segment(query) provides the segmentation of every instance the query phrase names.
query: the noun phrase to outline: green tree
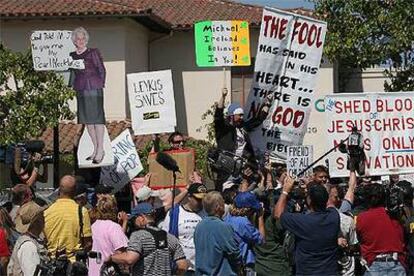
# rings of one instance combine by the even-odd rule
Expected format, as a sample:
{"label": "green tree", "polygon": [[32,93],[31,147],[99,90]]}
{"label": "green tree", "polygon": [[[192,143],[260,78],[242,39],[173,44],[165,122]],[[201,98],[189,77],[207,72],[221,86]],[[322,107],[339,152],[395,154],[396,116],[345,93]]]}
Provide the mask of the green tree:
{"label": "green tree", "polygon": [[0,145],[4,145],[24,141],[33,137],[37,137],[48,127],[52,127],[57,126],[60,120],[69,119],[73,119],[74,115],[70,110],[68,102],[75,96],[75,92],[65,84],[62,77],[52,72],[44,72],[34,71],[31,53],[30,51],[23,53],[13,52],[0,44]]}
{"label": "green tree", "polygon": [[373,1],[367,0],[313,0],[317,17],[327,22],[328,28],[324,50],[325,55],[332,61],[337,62],[339,67],[340,89],[346,84],[348,71],[356,69],[362,70],[388,61],[391,67],[383,72],[391,78],[389,83],[384,84],[387,91],[412,90],[414,85],[412,80],[413,66],[409,54],[411,52],[414,39],[414,6],[411,0],[377,0]]}

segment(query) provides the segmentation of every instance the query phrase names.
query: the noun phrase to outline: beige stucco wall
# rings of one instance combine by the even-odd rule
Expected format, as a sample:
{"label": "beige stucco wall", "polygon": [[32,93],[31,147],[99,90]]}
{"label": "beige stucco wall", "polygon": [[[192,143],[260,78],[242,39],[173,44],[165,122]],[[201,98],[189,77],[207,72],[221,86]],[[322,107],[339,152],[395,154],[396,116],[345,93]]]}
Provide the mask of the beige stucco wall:
{"label": "beige stucco wall", "polygon": [[[207,111],[212,104],[219,99],[224,79],[224,75],[221,67],[213,68],[200,68],[196,66],[193,32],[177,32],[167,35],[154,37],[154,41],[150,42],[150,70],[172,69],[173,77],[175,97],[178,130],[183,132],[195,138],[206,138],[206,130],[199,132],[198,129],[207,123],[200,118],[202,114]],[[226,80],[227,86],[230,90],[230,71],[226,70]]]}
{"label": "beige stucco wall", "polygon": [[[89,47],[99,49],[103,57],[107,73],[105,92],[105,111],[107,120],[122,120],[129,116],[129,106],[127,101],[126,84],[126,73],[132,72],[145,71],[148,69],[148,33],[147,29],[134,21],[127,19],[116,19],[106,18],[104,19],[98,19],[44,20],[12,21],[1,21],[0,36],[1,42],[10,48],[16,51],[23,51],[30,48],[30,43],[29,38],[32,31],[37,30],[71,30],[78,26],[82,26],[86,28],[90,34]],[[76,102],[72,102],[71,105],[74,111],[76,108]]]}
{"label": "beige stucco wall", "polygon": [[384,75],[384,68],[370,68],[360,72],[355,72],[350,74],[348,83],[345,88],[347,92],[384,92],[384,82],[389,79]]}

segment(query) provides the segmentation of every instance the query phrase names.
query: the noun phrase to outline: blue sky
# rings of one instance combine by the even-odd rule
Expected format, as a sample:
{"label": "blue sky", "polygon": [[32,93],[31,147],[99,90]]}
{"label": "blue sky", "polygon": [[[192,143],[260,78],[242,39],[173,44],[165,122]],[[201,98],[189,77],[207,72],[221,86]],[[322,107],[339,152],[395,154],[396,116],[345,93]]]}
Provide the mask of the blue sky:
{"label": "blue sky", "polygon": [[307,0],[236,0],[236,1],[244,3],[259,5],[266,6],[271,6],[281,8],[290,8],[303,7],[311,9],[313,8],[313,3]]}

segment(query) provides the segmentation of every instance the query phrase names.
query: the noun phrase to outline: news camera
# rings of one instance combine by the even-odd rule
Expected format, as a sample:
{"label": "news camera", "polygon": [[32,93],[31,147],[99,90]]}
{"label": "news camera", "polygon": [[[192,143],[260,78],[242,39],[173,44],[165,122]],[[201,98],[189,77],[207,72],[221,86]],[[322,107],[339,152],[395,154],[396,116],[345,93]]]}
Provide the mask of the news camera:
{"label": "news camera", "polygon": [[[22,163],[27,163],[31,160],[29,160],[30,156],[31,156],[36,153],[42,154],[43,150],[45,146],[44,142],[40,140],[32,140],[25,143],[18,143],[15,148],[19,148],[21,152]],[[48,163],[53,161],[53,156],[51,155],[42,155],[40,162],[46,162]]]}
{"label": "news camera", "polygon": [[[207,155],[207,159],[208,163],[213,170],[217,172],[222,172],[230,175],[236,178],[241,176],[245,176],[250,180],[258,182],[260,180],[260,176],[257,172],[258,168],[258,165],[248,161],[246,158],[238,156],[231,152],[215,148],[214,149],[210,149]],[[246,175],[245,171],[248,167],[254,172],[250,175]]]}
{"label": "news camera", "polygon": [[362,134],[358,131],[356,127],[353,127],[352,131],[347,140],[347,144],[343,143],[339,144],[339,150],[340,152],[348,155],[347,164],[347,169],[351,171],[356,171],[360,176],[365,174],[365,162],[366,158],[364,150],[363,138]]}

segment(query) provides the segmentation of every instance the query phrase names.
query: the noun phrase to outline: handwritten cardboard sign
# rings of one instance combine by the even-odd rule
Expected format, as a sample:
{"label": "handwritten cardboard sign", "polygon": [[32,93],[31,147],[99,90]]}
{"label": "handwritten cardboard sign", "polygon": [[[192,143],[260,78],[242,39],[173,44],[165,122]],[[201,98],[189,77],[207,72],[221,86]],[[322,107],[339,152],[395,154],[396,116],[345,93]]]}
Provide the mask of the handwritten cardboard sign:
{"label": "handwritten cardboard sign", "polygon": [[[182,150],[166,151],[164,153],[169,154],[173,159],[177,161],[177,164],[181,172],[177,172],[177,178],[176,187],[185,187],[188,183],[190,177],[194,171],[195,167],[195,154],[193,149],[186,149]],[[167,170],[159,164],[156,160],[156,153],[154,153],[149,155],[148,160],[149,166],[149,170],[152,174],[151,179],[151,188],[159,189],[162,188],[169,188],[173,186],[173,173]]]}
{"label": "handwritten cardboard sign", "polygon": [[127,75],[129,99],[132,121],[132,125],[135,135],[139,135],[168,132],[173,132],[176,125],[176,118],[175,103],[171,70],[163,70],[161,71],[157,71],[129,74]]}
{"label": "handwritten cardboard sign", "polygon": [[[313,146],[289,146],[287,152],[287,167],[288,173],[291,177],[296,176],[309,166],[313,161]],[[313,173],[311,169],[307,171],[301,176],[309,176]]]}
{"label": "handwritten cardboard sign", "polygon": [[73,60],[68,53],[75,51],[75,47],[71,39],[71,31],[46,31],[34,31],[30,38],[34,69],[37,71],[45,71],[49,70],[56,71],[64,71],[70,68],[81,69],[85,68],[83,60]]}
{"label": "handwritten cardboard sign", "polygon": [[114,187],[114,192],[121,190],[128,182],[140,173],[143,169],[141,162],[134,143],[131,136],[130,132],[127,128],[117,137],[111,142],[112,147],[112,151],[114,158],[114,165],[101,168],[100,183],[103,184]]}
{"label": "handwritten cardboard sign", "polygon": [[[405,92],[403,93],[356,93],[327,96],[325,99],[325,110],[327,122],[327,149],[331,148],[340,143],[340,141],[348,137],[354,125],[363,137],[364,150],[366,155],[366,174],[371,176],[378,175],[405,174],[414,173],[414,92]],[[347,169],[347,156],[337,150],[329,155],[329,169],[331,177],[342,177],[350,175]]]}
{"label": "handwritten cardboard sign", "polygon": [[242,21],[234,20],[232,21],[203,21],[195,24],[195,33],[196,61],[197,65],[201,67],[224,66],[246,66],[250,65],[250,52],[249,29],[248,21]]}
{"label": "handwritten cardboard sign", "polygon": [[295,145],[302,145],[314,99],[314,92],[318,76],[326,30],[326,23],[315,19],[279,10],[266,7],[263,11],[262,21],[257,51],[254,73],[251,90],[245,108],[246,120],[256,116],[266,97],[271,96],[275,99],[272,105],[268,116],[261,126],[249,134],[259,156],[267,150],[271,153],[270,158],[274,161],[285,161],[288,146]]}

